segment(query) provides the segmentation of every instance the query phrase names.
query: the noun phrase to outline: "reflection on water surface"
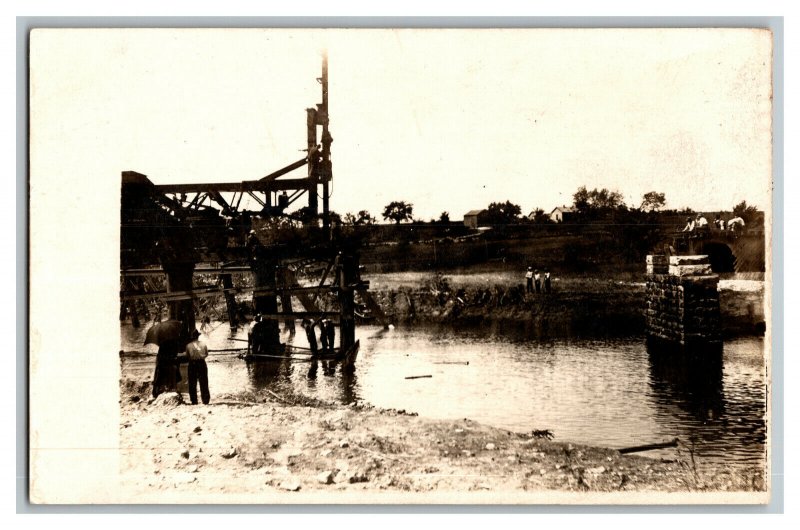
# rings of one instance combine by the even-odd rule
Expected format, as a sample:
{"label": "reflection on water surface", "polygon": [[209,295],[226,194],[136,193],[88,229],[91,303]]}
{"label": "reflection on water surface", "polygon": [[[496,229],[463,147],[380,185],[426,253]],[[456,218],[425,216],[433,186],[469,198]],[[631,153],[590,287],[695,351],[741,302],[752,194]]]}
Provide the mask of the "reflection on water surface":
{"label": "reflection on water surface", "polygon": [[[678,438],[693,446],[698,462],[750,467],[761,465],[764,458],[766,433],[765,414],[766,392],[762,339],[750,338],[726,342],[721,362],[700,367],[649,354],[642,339],[529,341],[506,331],[501,335],[464,330],[417,328],[388,330],[364,325],[356,331],[362,344],[355,374],[344,376],[334,361],[296,362],[292,359],[248,364],[235,357],[235,352],[219,352],[209,358],[209,376],[212,395],[241,392],[290,391],[321,399],[349,403],[360,399],[379,407],[405,409],[426,417],[447,419],[466,418],[520,432],[549,428],[558,440],[612,447],[624,447]],[[244,330],[231,334],[225,324],[218,324],[204,339],[212,350],[243,347]],[[123,359],[123,376],[145,381],[152,376],[153,357],[127,357]],[[142,345],[146,328],[121,327],[124,351],[151,351]],[[282,338],[305,347],[301,333],[293,337],[284,334]],[[674,457],[673,449],[647,455]],[[426,374],[429,378],[405,379]]]}

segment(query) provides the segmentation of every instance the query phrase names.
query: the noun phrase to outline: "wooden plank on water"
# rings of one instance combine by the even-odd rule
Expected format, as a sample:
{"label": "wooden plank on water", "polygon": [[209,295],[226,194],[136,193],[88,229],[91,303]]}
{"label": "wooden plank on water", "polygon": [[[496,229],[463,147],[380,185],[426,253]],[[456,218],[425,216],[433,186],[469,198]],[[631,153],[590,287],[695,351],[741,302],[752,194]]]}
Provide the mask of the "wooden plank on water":
{"label": "wooden plank on water", "polygon": [[678,444],[678,438],[674,438],[673,440],[667,442],[634,446],[620,449],[617,451],[621,454],[626,454],[630,453],[661,449],[665,448],[676,447]]}

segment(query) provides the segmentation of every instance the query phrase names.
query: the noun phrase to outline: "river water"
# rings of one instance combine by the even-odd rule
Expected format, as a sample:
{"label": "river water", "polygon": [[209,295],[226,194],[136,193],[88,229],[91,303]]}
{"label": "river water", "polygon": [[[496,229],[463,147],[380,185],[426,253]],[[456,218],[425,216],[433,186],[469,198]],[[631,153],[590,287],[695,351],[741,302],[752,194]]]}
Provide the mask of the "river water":
{"label": "river water", "polygon": [[[519,432],[549,428],[557,440],[616,448],[665,441],[677,437],[692,447],[698,466],[715,465],[759,471],[765,459],[766,422],[766,378],[763,364],[764,344],[761,338],[748,338],[725,342],[721,370],[700,371],[647,353],[642,337],[617,340],[569,340],[531,341],[511,333],[498,334],[459,330],[420,327],[386,330],[373,326],[359,326],[356,333],[362,344],[353,376],[343,376],[337,366],[284,361],[247,364],[229,352],[212,352],[208,360],[211,396],[242,392],[287,391],[345,403],[363,401],[382,408],[403,409],[429,418],[446,419],[466,418]],[[246,334],[242,329],[232,335],[226,323],[214,323],[203,337],[211,350],[243,347]],[[154,356],[123,356],[122,375],[136,380],[150,380],[154,367]],[[146,327],[121,326],[122,350],[155,353],[155,346],[142,346]],[[301,346],[307,345],[299,327],[295,337],[282,333],[282,340]],[[674,448],[644,453],[649,456],[675,458]],[[411,376],[432,376],[407,380]]]}

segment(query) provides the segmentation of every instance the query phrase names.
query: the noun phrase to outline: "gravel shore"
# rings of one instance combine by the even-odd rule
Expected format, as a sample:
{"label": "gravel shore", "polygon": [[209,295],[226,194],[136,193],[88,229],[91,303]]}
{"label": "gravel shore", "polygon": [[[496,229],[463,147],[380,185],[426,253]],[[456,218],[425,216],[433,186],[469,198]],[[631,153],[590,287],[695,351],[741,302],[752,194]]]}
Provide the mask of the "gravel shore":
{"label": "gravel shore", "polygon": [[[247,394],[214,396],[211,405],[187,405],[188,395],[164,394],[156,400],[149,399],[149,382],[124,380],[121,384],[120,477],[138,502],[358,503],[371,502],[517,503],[558,502],[654,502],[652,493],[690,494],[691,502],[708,502],[707,492],[741,492],[726,497],[737,502],[755,503],[765,498],[763,475],[741,477],[723,470],[702,476],[692,464],[690,453],[679,446],[675,460],[658,460],[636,455],[622,455],[616,450],[549,441],[546,432],[516,433],[476,423],[470,420],[440,421],[421,418],[403,411],[383,410],[361,404],[350,406],[320,402],[301,396],[273,396],[265,402]],[[676,502],[676,495],[656,498],[655,502]]]}

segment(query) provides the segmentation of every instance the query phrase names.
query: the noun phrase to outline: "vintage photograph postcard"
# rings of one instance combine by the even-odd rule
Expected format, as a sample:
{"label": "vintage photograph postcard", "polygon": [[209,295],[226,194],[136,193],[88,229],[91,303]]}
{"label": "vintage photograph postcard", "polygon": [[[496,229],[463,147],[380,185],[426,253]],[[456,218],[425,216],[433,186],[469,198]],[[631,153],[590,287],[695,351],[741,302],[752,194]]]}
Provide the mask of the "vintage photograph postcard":
{"label": "vintage photograph postcard", "polygon": [[29,34],[30,198],[30,499],[31,503],[465,504],[763,504],[770,501],[770,424],[773,34],[765,29],[239,29],[35,29]]}

